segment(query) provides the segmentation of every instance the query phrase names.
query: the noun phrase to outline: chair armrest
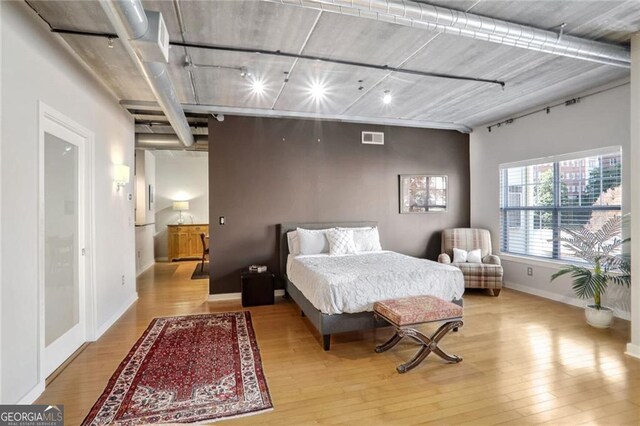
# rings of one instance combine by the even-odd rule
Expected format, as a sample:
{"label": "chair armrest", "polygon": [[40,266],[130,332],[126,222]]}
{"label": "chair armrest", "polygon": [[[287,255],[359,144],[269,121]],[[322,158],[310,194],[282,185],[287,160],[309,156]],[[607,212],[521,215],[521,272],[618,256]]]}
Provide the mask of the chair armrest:
{"label": "chair armrest", "polygon": [[487,255],[482,259],[483,263],[488,264],[501,265],[501,261],[499,257],[496,255]]}
{"label": "chair armrest", "polygon": [[439,263],[448,264],[452,263],[451,262],[450,256],[448,254],[444,253],[443,253],[439,255],[438,260]]}

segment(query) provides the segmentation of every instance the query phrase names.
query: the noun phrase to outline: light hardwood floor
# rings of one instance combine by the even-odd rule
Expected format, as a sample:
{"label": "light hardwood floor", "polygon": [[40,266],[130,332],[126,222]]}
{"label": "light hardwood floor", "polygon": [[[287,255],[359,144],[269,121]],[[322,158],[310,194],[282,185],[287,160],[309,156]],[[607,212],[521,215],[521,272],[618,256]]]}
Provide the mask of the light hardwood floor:
{"label": "light hardwood floor", "polygon": [[[417,347],[412,342],[403,342],[389,352],[375,355],[373,347],[391,336],[391,329],[337,335],[333,339],[331,352],[323,352],[319,344],[319,336],[291,301],[278,300],[275,306],[250,308],[275,409],[269,413],[228,421],[240,424],[313,424],[317,423],[376,424],[532,424],[536,423],[569,424],[640,424],[640,361],[623,355],[629,332],[629,322],[618,320],[611,330],[597,330],[586,326],[580,309],[505,289],[497,299],[480,292],[468,292],[465,296],[465,324],[458,333],[452,333],[441,342],[444,349],[465,358],[461,364],[449,365],[431,356],[416,369],[403,375],[396,374],[395,367],[413,355]],[[157,264],[138,279],[139,300],[100,340],[89,345],[48,387],[38,403],[64,403],[67,425],[79,424],[102,391],[108,379],[153,317],[243,309],[238,302],[207,302],[208,280],[190,280],[195,262]]]}

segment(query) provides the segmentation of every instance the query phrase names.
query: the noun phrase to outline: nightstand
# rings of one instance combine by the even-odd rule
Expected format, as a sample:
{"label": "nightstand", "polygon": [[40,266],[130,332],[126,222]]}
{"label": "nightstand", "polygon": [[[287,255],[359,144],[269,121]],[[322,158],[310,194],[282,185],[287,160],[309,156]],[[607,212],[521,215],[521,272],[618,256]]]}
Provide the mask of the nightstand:
{"label": "nightstand", "polygon": [[247,268],[241,271],[241,282],[242,304],[244,306],[249,306],[270,305],[274,304],[274,287],[275,277],[273,273],[267,271],[259,273],[257,272],[252,272]]}

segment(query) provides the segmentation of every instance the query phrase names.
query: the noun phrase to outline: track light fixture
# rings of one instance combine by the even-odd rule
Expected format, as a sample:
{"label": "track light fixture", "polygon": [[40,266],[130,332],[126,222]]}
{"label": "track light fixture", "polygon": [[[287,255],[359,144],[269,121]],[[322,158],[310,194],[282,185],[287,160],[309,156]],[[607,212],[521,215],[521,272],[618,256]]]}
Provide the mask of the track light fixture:
{"label": "track light fixture", "polygon": [[319,100],[323,99],[326,93],[326,89],[324,85],[318,82],[312,84],[310,88],[310,92],[312,96],[315,100]]}
{"label": "track light fixture", "polygon": [[384,104],[387,105],[391,103],[392,102],[392,98],[391,94],[389,90],[385,90],[384,92],[383,99],[382,99]]}
{"label": "track light fixture", "polygon": [[253,75],[250,70],[246,67],[242,66],[244,67],[240,67],[240,76],[245,79],[249,80],[252,76]]}
{"label": "track light fixture", "polygon": [[255,94],[260,95],[264,93],[265,86],[263,82],[259,79],[258,78],[254,78],[252,84],[252,89]]}

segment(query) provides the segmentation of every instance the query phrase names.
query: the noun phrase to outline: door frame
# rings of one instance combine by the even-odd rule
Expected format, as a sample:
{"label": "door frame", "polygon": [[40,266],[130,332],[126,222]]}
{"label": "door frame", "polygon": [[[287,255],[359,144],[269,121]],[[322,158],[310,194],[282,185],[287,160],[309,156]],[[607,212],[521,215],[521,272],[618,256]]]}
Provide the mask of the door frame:
{"label": "door frame", "polygon": [[45,190],[44,186],[45,146],[45,122],[50,121],[77,135],[83,139],[84,150],[84,154],[79,158],[79,162],[81,191],[77,206],[85,211],[81,231],[84,237],[85,256],[82,261],[85,281],[78,284],[83,287],[84,296],[80,302],[84,307],[80,311],[84,325],[84,341],[95,341],[97,317],[97,302],[95,284],[95,261],[94,256],[95,226],[94,191],[95,187],[94,162],[94,133],[48,105],[40,101],[38,107],[38,243],[37,248],[38,306],[38,340],[37,344],[38,352],[38,377],[43,388],[46,378],[43,355],[45,348],[45,317],[44,312],[45,302],[44,298],[45,280],[45,217],[44,204]]}

